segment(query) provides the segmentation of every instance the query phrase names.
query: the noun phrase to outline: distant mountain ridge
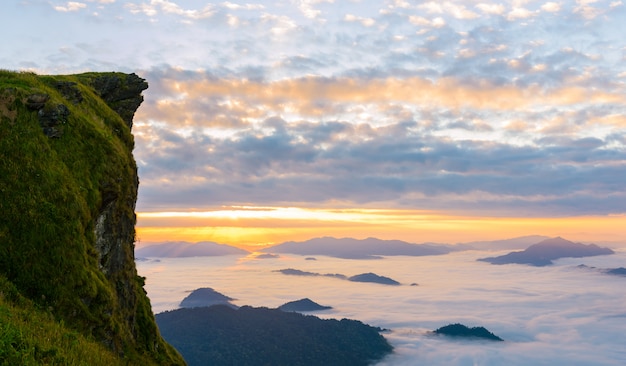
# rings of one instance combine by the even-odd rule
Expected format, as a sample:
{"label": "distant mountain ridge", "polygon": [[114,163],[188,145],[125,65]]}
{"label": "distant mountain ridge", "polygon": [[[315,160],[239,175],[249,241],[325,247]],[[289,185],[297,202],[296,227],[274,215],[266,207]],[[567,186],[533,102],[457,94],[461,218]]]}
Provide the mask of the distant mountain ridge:
{"label": "distant mountain ridge", "polygon": [[361,239],[347,238],[321,237],[299,242],[290,241],[270,247],[262,249],[263,252],[282,253],[305,255],[323,255],[340,258],[349,259],[376,259],[385,256],[395,256],[399,255],[412,256],[443,255],[462,248],[446,244],[427,243],[421,244],[413,244],[399,240],[385,240],[374,238]]}
{"label": "distant mountain ridge", "polygon": [[151,245],[135,249],[135,257],[168,257],[170,258],[185,257],[216,256],[235,255],[248,255],[249,252],[233,246],[207,241],[193,243],[181,241],[175,242],[168,242]]}
{"label": "distant mountain ridge", "polygon": [[527,236],[518,237],[506,239],[487,241],[478,241],[466,242],[458,244],[467,246],[477,250],[523,250],[529,246],[550,238],[551,237],[540,235],[529,235]]}
{"label": "distant mountain ridge", "polygon": [[[313,238],[302,242],[289,241],[261,249],[264,254],[256,255],[257,259],[277,258],[277,254],[273,253],[304,255],[324,255],[338,258],[351,259],[379,259],[385,256],[416,256],[441,255],[463,250],[482,250],[523,249],[550,237],[540,235],[531,235],[501,240],[464,242],[453,244],[428,242],[419,244],[398,240],[385,240],[371,237],[364,239],[324,237]],[[194,242],[178,241],[169,241],[160,243],[153,243],[136,249],[135,253],[137,258],[157,257],[164,258],[236,255],[249,255],[250,252],[228,244],[222,244],[209,241]],[[309,257],[308,261],[316,258]]]}
{"label": "distant mountain ridge", "polygon": [[513,252],[497,257],[482,258],[477,260],[488,262],[492,264],[527,264],[537,266],[544,266],[553,264],[553,260],[569,257],[576,258],[591,256],[614,254],[614,251],[608,248],[600,247],[594,244],[587,245],[579,243],[575,243],[559,237],[544,240],[536,244],[532,245],[523,251]]}
{"label": "distant mountain ridge", "polygon": [[372,272],[359,274],[349,277],[342,274],[330,274],[332,273],[323,274],[312,272],[304,271],[296,269],[290,268],[285,269],[277,270],[273,272],[279,272],[286,275],[304,276],[317,277],[315,276],[331,277],[346,280],[353,282],[359,282],[376,283],[386,285],[400,285],[400,283],[388,277],[378,275]]}

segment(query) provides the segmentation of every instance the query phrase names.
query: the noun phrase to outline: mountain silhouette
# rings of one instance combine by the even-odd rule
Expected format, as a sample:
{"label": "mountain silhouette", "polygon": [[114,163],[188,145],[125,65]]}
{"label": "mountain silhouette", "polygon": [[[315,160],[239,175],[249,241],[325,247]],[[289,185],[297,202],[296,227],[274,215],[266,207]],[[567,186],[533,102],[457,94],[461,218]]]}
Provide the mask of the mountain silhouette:
{"label": "mountain silhouette", "polygon": [[586,245],[569,241],[559,237],[544,240],[527,248],[526,250],[513,252],[497,257],[482,258],[477,260],[495,264],[509,264],[513,263],[520,264],[527,264],[535,266],[542,266],[551,265],[555,259],[570,257],[577,258],[592,256],[614,254],[614,251],[608,248],[600,247],[594,244]]}
{"label": "mountain silhouette", "polygon": [[370,272],[371,273],[365,273],[353,276],[348,278],[349,281],[356,282],[368,282],[389,285],[400,285],[400,283],[388,277],[378,275]]}
{"label": "mountain silhouette", "polygon": [[309,256],[314,255],[323,255],[340,258],[351,259],[378,259],[384,256],[394,256],[398,255],[413,256],[440,255],[449,253],[453,251],[467,249],[464,245],[457,247],[445,244],[428,243],[420,244],[414,244],[398,240],[383,240],[375,238],[360,239],[348,238],[320,237],[301,242],[290,241],[263,249],[262,252],[285,253],[303,255]]}
{"label": "mountain silhouette", "polygon": [[308,312],[326,310],[333,308],[329,306],[323,306],[313,301],[308,298],[304,298],[299,300],[288,302],[277,308],[282,311],[299,312]]}
{"label": "mountain silhouette", "polygon": [[136,257],[189,257],[212,256],[239,255],[248,255],[250,252],[231,246],[207,241],[195,243],[181,241],[179,242],[168,242],[146,246],[136,249],[135,254]]}
{"label": "mountain silhouette", "polygon": [[504,340],[495,335],[483,327],[474,327],[470,328],[462,324],[457,323],[455,324],[451,324],[441,327],[434,331],[435,334],[448,336],[475,339],[477,338],[495,341],[502,341]]}
{"label": "mountain silhouette", "polygon": [[185,308],[206,307],[216,305],[225,305],[234,308],[238,307],[229,301],[235,300],[218,292],[211,288],[198,288],[190,293],[190,294],[181,301],[180,306],[181,308]]}

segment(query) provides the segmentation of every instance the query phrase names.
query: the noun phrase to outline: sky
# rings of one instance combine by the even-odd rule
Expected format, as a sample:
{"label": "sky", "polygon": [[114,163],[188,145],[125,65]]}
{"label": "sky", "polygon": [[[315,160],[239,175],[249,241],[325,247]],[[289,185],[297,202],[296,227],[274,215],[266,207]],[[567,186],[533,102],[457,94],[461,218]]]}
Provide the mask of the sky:
{"label": "sky", "polygon": [[0,7],[0,29],[5,35],[0,53],[0,68],[48,74],[65,74],[92,71],[135,72],[149,82],[144,102],[134,117],[135,155],[139,168],[140,186],[137,206],[139,243],[170,240],[211,241],[250,247],[326,235],[445,242],[450,243],[537,234],[566,237],[573,240],[626,242],[626,24],[626,4],[616,0],[538,1],[373,1],[307,0],[228,2],[145,0],[7,0]]}

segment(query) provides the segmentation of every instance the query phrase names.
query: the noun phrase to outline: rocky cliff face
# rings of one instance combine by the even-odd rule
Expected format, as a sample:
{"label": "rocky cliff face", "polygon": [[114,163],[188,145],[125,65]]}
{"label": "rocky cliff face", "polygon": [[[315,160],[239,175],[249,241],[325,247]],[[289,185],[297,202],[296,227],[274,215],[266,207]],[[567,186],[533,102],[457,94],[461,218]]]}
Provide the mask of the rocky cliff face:
{"label": "rocky cliff face", "polygon": [[143,100],[141,92],[148,87],[147,83],[135,74],[107,73],[93,73],[70,76],[48,76],[0,71],[0,167],[0,274],[13,283],[23,295],[31,299],[70,327],[99,340],[118,355],[138,364],[183,364],[182,358],[160,337],[143,285],[143,279],[137,275],[134,259],[135,215],[138,181],[136,165],[132,155],[133,139],[130,131],[134,114]]}

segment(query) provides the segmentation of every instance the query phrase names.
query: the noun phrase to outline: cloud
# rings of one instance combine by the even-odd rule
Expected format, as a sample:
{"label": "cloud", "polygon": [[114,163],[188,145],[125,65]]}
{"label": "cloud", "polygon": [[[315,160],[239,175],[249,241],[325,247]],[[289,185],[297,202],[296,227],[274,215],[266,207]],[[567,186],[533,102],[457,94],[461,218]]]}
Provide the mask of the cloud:
{"label": "cloud", "polygon": [[366,27],[370,27],[376,24],[375,20],[371,18],[366,18],[357,16],[350,14],[346,14],[345,18],[345,21],[350,22],[357,22]]}
{"label": "cloud", "polygon": [[435,2],[431,1],[418,5],[417,7],[424,10],[430,14],[446,14],[451,16],[457,19],[473,19],[478,17],[478,14],[470,10],[468,10],[465,6],[446,1],[447,2]]}
{"label": "cloud", "polygon": [[[312,1],[194,4],[172,0],[137,0],[128,2],[96,1],[16,4],[2,12],[0,21],[16,30],[16,38],[7,41],[0,62],[8,68],[33,67],[42,73],[68,73],[92,70],[137,72],[151,84],[135,120],[136,149],[142,183],[139,207],[182,207],[176,200],[189,205],[277,203],[309,205],[354,204],[455,209],[505,213],[550,211],[553,215],[619,212],[624,196],[614,183],[623,167],[625,123],[624,50],[620,28],[624,7],[618,2],[537,2],[529,1],[499,2],[418,2],[393,1],[385,3]],[[38,30],[13,20],[26,13]],[[41,41],[42,28],[51,35]],[[57,5],[68,12],[62,14],[52,6]]]}
{"label": "cloud", "polygon": [[68,2],[64,5],[54,6],[54,10],[61,12],[74,12],[78,11],[87,7],[87,4],[78,2],[70,2],[72,1]]}
{"label": "cloud", "polygon": [[[329,116],[346,112],[350,105],[383,105],[389,103],[407,103],[412,105],[437,106],[456,109],[465,108],[474,108],[496,110],[516,110],[520,108],[536,108],[542,106],[568,106],[587,101],[593,103],[625,103],[623,95],[604,91],[596,91],[574,86],[542,90],[537,86],[519,87],[493,84],[486,80],[476,80],[469,84],[454,78],[441,78],[435,82],[420,77],[371,79],[347,78],[325,78],[309,77],[268,82],[236,79],[226,79],[206,80],[200,74],[196,80],[160,79],[158,88],[174,95],[180,94],[177,90],[183,91],[187,98],[173,98],[156,105],[153,118],[162,113],[171,105],[178,107],[190,102],[206,101],[223,110],[238,110],[245,107],[256,116],[264,110],[279,114],[297,114],[303,116]],[[512,61],[509,66],[520,67]]]}
{"label": "cloud", "polygon": [[505,10],[505,9],[504,5],[500,4],[499,4],[480,3],[475,6],[483,12],[483,13],[493,15],[500,15],[504,14]]}
{"label": "cloud", "polygon": [[186,10],[180,7],[177,3],[166,0],[150,0],[150,3],[142,3],[138,4],[134,3],[128,3],[123,6],[133,14],[142,13],[152,18],[160,13],[176,15],[195,20],[209,18],[214,14],[214,7],[210,4],[201,9]]}
{"label": "cloud", "polygon": [[238,205],[259,202],[266,205],[324,205],[340,201],[357,205],[378,203],[395,207],[423,207],[488,211],[502,214],[512,207],[531,216],[538,212],[587,214],[618,213],[623,211],[624,196],[618,183],[624,157],[623,139],[616,138],[624,128],[623,118],[616,110],[623,110],[624,100],[621,94],[579,87],[540,88],[536,85],[527,87],[443,78],[434,82],[424,78],[310,77],[272,81],[240,79],[233,76],[160,68],[147,75],[150,83],[149,97],[136,116],[135,135],[143,187],[140,202],[153,202],[157,205],[186,202],[195,206]]}
{"label": "cloud", "polygon": [[441,17],[436,17],[432,19],[427,18],[420,16],[410,16],[409,19],[410,22],[415,25],[432,27],[436,28],[440,28],[445,26],[446,25],[446,21]]}
{"label": "cloud", "polygon": [[[238,300],[237,305],[276,307],[288,301],[301,298],[310,298],[334,307],[325,317],[357,319],[371,325],[392,330],[383,334],[394,347],[394,352],[376,365],[380,366],[443,365],[578,365],[616,365],[622,363],[625,356],[622,347],[625,294],[617,289],[622,287],[625,279],[575,267],[581,263],[602,268],[620,267],[626,258],[623,252],[611,256],[565,259],[551,267],[535,268],[515,265],[497,266],[475,261],[486,253],[459,253],[436,257],[390,258],[380,261],[349,261],[327,258],[322,261],[305,261],[297,257],[283,258],[295,262],[302,271],[317,273],[361,273],[364,267],[373,272],[396,279],[402,283],[418,283],[419,286],[380,287],[376,286],[357,286],[353,283],[321,277],[286,276],[273,271],[284,267],[284,262],[256,264],[252,277],[248,259],[223,261],[147,262],[137,263],[140,274],[147,277],[146,289],[156,312],[172,309],[187,295],[186,291],[205,286],[208,275],[213,287]],[[429,332],[442,326],[456,322],[471,326],[483,326],[506,341],[493,343],[455,339],[433,336]],[[210,274],[225,272],[229,275],[214,276]],[[180,273],[195,273],[186,276]]]}
{"label": "cloud", "polygon": [[535,16],[535,13],[525,8],[517,7],[511,10],[507,15],[507,19],[510,21],[514,21],[514,20],[531,18],[531,17]]}
{"label": "cloud", "polygon": [[541,6],[541,10],[548,12],[554,13],[560,11],[561,9],[561,5],[560,3],[552,2],[547,2]]}

